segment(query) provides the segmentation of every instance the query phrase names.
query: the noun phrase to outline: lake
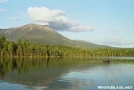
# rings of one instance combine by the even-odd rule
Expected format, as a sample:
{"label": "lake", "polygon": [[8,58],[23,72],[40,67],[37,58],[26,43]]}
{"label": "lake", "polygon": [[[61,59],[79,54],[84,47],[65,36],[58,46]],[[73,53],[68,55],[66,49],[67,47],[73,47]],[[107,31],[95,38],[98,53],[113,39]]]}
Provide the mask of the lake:
{"label": "lake", "polygon": [[[118,86],[122,86],[122,87],[127,90],[131,88],[128,86],[134,86],[134,57],[108,57],[112,60],[111,61],[110,63],[101,61],[105,58],[101,57],[76,57],[74,58],[70,57],[62,58],[64,57],[60,57],[58,58],[0,58],[0,90],[99,90],[98,86],[102,86],[104,88],[112,87],[114,90],[118,89]],[[131,90],[134,90],[134,87],[132,87]],[[107,86],[109,87],[104,87]],[[104,89],[107,90],[109,89]]]}

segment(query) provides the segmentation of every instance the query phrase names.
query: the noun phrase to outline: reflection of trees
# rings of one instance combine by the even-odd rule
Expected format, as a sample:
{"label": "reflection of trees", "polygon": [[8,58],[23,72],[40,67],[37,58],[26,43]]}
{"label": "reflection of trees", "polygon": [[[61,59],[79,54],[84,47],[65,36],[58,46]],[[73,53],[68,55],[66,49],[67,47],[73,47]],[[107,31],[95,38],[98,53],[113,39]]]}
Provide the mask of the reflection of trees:
{"label": "reflection of trees", "polygon": [[11,59],[9,60],[4,59],[6,58],[0,58],[0,76],[3,77],[4,76],[6,72],[14,70],[13,69],[13,66],[12,68],[13,64]]}
{"label": "reflection of trees", "polygon": [[43,67],[44,65],[45,62],[46,64],[46,58],[37,58],[39,59],[35,58],[30,58],[32,59],[28,58],[23,58],[25,57],[21,58],[1,58],[0,61],[0,75],[2,78],[5,74],[7,72],[16,70],[19,74],[23,73],[27,73],[30,69],[35,68]]}
{"label": "reflection of trees", "polygon": [[47,68],[49,63],[50,58],[49,56],[47,59]]}
{"label": "reflection of trees", "polygon": [[[7,72],[16,70],[19,74],[26,73],[28,73],[28,71],[34,68],[42,68],[55,67],[59,67],[74,66],[79,66],[83,65],[81,66],[88,64],[85,62],[93,61],[97,61],[94,63],[98,63],[97,62],[101,64],[100,61],[101,60],[97,58],[61,58],[63,57],[55,58],[32,58],[20,57],[18,58],[1,58],[0,61],[0,75],[2,78],[5,74]],[[111,63],[134,63],[134,60],[118,60],[115,59],[111,60]],[[77,61],[75,60],[77,59]]]}
{"label": "reflection of trees", "polygon": [[128,64],[126,63],[133,64],[134,64],[134,60],[130,59],[123,59],[125,60],[121,59],[112,59],[111,62],[116,64],[119,63]]}
{"label": "reflection of trees", "polygon": [[85,59],[78,59],[80,62],[76,62],[76,59],[74,58],[61,58],[63,57],[55,58],[26,58],[22,57],[24,58],[1,58],[0,61],[0,70],[1,68],[0,73],[1,77],[5,77],[1,79],[10,82],[15,81],[15,83],[18,83],[31,86],[40,86],[47,85],[51,83],[60,76],[64,73],[69,71],[70,68],[76,67],[80,67],[87,64],[81,63],[82,60],[83,63]]}
{"label": "reflection of trees", "polygon": [[[27,73],[31,70],[34,69],[43,68],[58,67],[56,68],[61,67],[68,67],[79,66],[77,67],[84,65],[86,65],[85,61],[90,60],[87,58],[88,59],[83,58],[65,58],[61,57],[53,58],[31,58],[21,57],[17,58],[17,57],[15,58],[0,58],[0,76],[3,77],[6,75],[4,74],[11,71],[17,71],[17,73],[22,74]],[[76,62],[76,59],[79,61],[81,62]]]}
{"label": "reflection of trees", "polygon": [[[47,68],[48,66],[53,67],[63,66],[65,65],[64,63],[67,61],[62,60],[65,62],[60,62],[59,64],[59,59],[61,58],[27,58],[21,57],[19,58],[1,58],[0,61],[0,76],[2,77],[4,76],[6,72],[13,71],[15,70],[16,71],[20,74],[27,73],[28,73],[29,70],[39,68]],[[65,64],[69,65],[70,64],[71,66],[71,62],[69,62]]]}
{"label": "reflection of trees", "polygon": [[[40,86],[47,85],[51,83],[57,79],[57,78],[63,74],[68,72],[69,71],[73,69],[77,70],[75,71],[83,70],[95,67],[101,65],[105,65],[102,61],[102,59],[98,58],[79,58],[81,57],[75,58],[69,58],[71,57],[66,58],[62,57],[52,58],[30,58],[22,57],[24,58],[19,57],[21,58],[1,58],[0,61],[0,77],[5,80],[10,82],[15,81],[18,83],[27,85],[32,86]],[[134,63],[134,61],[132,60],[111,60],[111,63],[132,63],[130,64]]]}

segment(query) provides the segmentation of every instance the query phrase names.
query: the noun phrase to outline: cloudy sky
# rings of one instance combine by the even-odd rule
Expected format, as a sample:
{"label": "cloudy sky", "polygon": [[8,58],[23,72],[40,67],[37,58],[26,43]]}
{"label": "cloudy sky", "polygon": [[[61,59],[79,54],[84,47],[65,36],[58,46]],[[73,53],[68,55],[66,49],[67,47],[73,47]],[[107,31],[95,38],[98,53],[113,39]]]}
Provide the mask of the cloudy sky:
{"label": "cloudy sky", "polygon": [[134,47],[134,0],[0,0],[0,28],[2,29],[14,27],[22,26],[29,23],[43,24],[48,25],[66,37],[76,40],[83,40],[98,44],[107,45],[115,47]]}

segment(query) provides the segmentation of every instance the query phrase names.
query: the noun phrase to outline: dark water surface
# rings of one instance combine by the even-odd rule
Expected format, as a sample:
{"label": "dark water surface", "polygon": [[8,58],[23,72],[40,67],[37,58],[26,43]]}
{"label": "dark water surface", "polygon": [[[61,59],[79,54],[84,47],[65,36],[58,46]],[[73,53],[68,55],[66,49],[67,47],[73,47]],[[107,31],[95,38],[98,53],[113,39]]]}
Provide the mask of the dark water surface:
{"label": "dark water surface", "polygon": [[133,57],[127,57],[118,58],[114,57],[111,61],[110,63],[105,62],[102,62],[103,58],[96,57],[84,58],[72,58],[68,57],[68,58],[21,58],[9,58],[11,59],[4,58],[0,58],[0,90],[98,90],[98,86],[133,86],[131,90],[133,89],[134,90],[134,59]]}

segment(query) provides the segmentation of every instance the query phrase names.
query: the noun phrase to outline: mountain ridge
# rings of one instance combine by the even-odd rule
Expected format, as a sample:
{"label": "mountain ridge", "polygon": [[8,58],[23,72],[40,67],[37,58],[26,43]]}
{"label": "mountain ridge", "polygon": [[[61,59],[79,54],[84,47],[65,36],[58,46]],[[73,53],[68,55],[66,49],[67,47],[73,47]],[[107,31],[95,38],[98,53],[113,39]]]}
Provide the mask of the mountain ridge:
{"label": "mountain ridge", "polygon": [[28,24],[25,25],[20,27],[11,28],[7,29],[0,29],[0,36],[3,35],[5,35],[7,39],[8,40],[17,42],[20,39],[27,39],[32,42],[36,43],[47,44],[57,44],[55,45],[59,44],[58,45],[60,44],[70,46],[80,47],[89,48],[101,48],[106,47],[108,46],[94,44],[86,41],[74,40],[69,39],[57,32],[57,31],[46,25],[29,24]]}

